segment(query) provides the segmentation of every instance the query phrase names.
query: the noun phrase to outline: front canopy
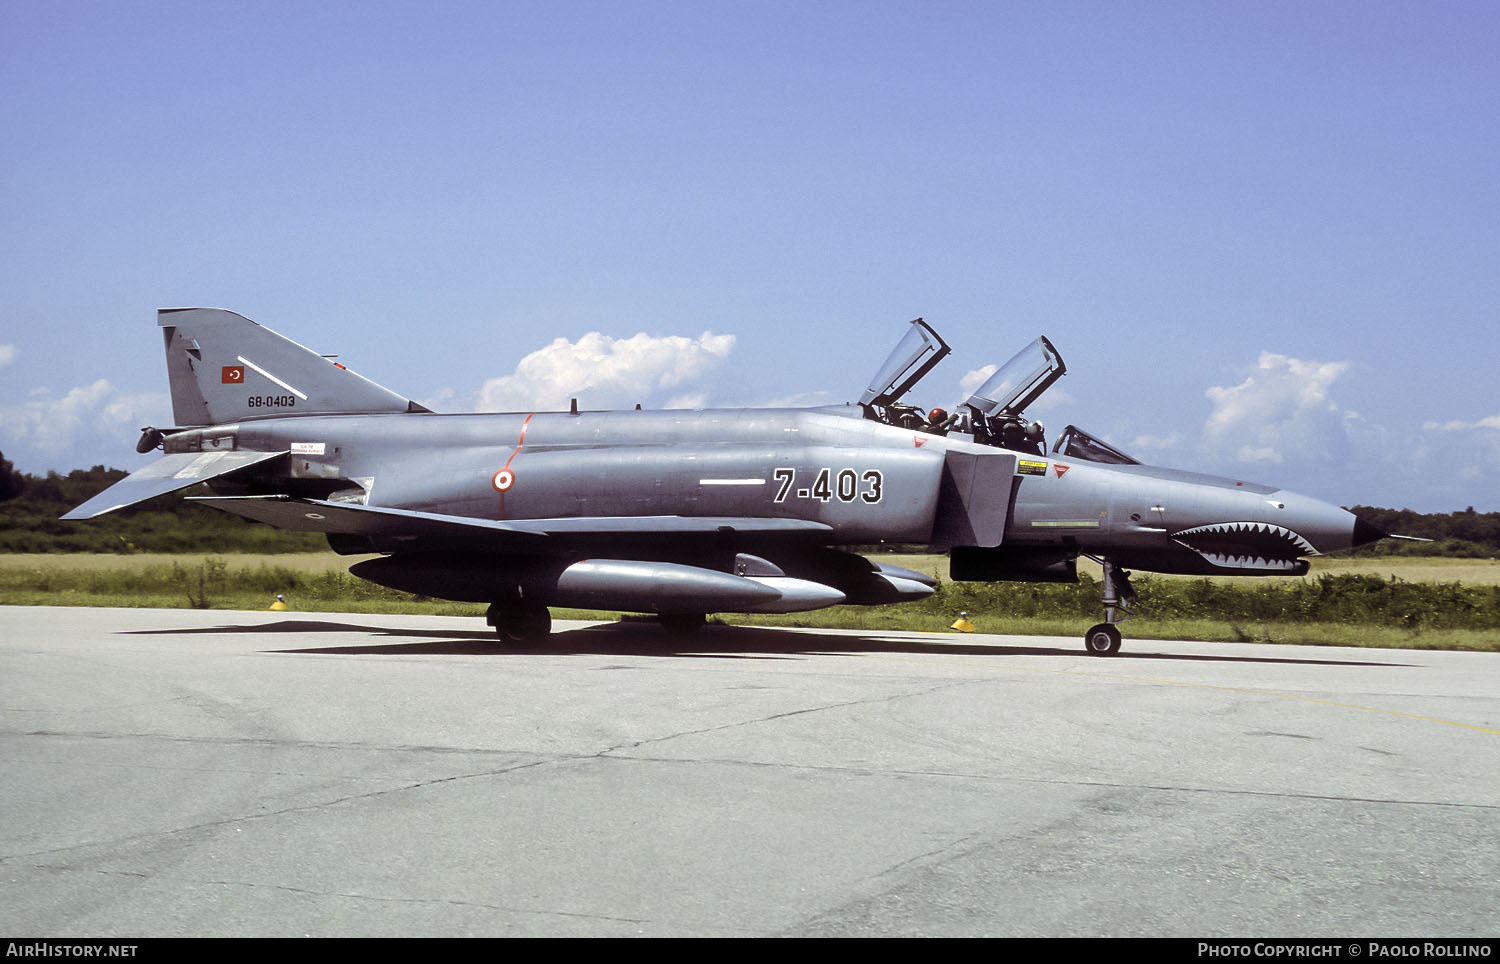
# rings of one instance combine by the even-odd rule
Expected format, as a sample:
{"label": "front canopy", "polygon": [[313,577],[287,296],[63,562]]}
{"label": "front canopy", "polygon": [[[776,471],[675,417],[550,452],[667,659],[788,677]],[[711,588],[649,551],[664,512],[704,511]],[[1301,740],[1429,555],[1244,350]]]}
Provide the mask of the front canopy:
{"label": "front canopy", "polygon": [[884,363],[859,401],[862,406],[887,406],[897,401],[949,353],[950,349],[933,328],[919,317],[911,322],[911,327]]}

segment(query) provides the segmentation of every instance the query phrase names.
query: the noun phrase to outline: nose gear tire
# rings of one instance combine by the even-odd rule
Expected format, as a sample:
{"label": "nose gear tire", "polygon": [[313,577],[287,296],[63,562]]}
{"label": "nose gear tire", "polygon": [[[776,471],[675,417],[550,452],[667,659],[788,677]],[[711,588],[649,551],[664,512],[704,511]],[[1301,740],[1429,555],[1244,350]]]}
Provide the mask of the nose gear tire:
{"label": "nose gear tire", "polygon": [[1121,646],[1121,632],[1112,624],[1103,623],[1093,626],[1084,636],[1085,648],[1091,655],[1102,656],[1110,656],[1118,653]]}

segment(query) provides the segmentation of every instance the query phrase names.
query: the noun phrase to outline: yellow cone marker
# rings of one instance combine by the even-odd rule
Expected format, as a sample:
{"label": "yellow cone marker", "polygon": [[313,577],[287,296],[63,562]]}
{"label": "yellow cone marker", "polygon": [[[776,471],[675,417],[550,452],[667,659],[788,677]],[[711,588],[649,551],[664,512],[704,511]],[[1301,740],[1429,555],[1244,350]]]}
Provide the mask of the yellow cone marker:
{"label": "yellow cone marker", "polygon": [[269,611],[284,611],[288,608],[284,601],[284,597],[282,594],[278,594],[275,601],[269,606]]}
{"label": "yellow cone marker", "polygon": [[975,631],[975,626],[967,620],[967,612],[961,612],[959,618],[949,627],[954,630],[966,633],[971,633]]}

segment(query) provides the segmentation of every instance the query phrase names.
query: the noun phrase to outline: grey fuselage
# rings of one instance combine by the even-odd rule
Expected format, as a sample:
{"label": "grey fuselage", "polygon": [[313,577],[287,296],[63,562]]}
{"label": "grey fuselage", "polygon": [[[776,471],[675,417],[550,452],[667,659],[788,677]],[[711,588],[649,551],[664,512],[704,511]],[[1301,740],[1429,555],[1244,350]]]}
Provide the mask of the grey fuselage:
{"label": "grey fuselage", "polygon": [[[227,485],[226,491],[276,493],[504,522],[513,520],[661,516],[810,520],[830,527],[815,538],[823,545],[924,544],[943,550],[955,545],[1110,556],[1123,565],[1160,572],[1270,574],[1293,572],[1297,557],[1351,547],[1357,520],[1343,509],[1270,486],[1144,465],[1116,465],[1010,451],[974,442],[895,427],[865,418],[855,405],[809,409],[752,409],[557,413],[321,415],[266,417],[179,432],[167,438],[167,453],[224,449],[292,452],[287,463]],[[595,538],[579,543],[575,551],[630,559],[640,540]],[[376,542],[348,550],[411,551],[434,547]],[[569,551],[555,540],[549,552]]]}

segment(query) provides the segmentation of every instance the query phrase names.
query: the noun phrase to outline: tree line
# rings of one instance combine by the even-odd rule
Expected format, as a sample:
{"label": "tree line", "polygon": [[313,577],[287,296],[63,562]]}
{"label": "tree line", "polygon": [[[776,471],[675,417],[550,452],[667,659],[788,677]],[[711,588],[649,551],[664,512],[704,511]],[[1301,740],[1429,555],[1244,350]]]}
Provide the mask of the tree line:
{"label": "tree line", "polygon": [[1366,506],[1351,506],[1350,511],[1388,533],[1433,540],[1429,543],[1397,540],[1382,540],[1361,548],[1356,554],[1373,555],[1403,554],[1412,555],[1440,555],[1487,558],[1500,555],[1500,512],[1479,513],[1471,506],[1463,510],[1449,513],[1418,513],[1408,509],[1395,509]]}
{"label": "tree line", "polygon": [[288,532],[207,507],[183,501],[183,494],[210,494],[205,486],[166,495],[118,510],[88,522],[63,522],[58,517],[125,477],[128,472],[99,465],[62,474],[51,470],[43,476],[16,473],[0,454],[0,493],[7,493],[0,502],[0,552],[245,552],[266,553],[319,551],[328,547],[321,534]]}

